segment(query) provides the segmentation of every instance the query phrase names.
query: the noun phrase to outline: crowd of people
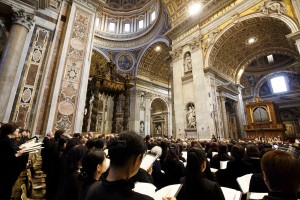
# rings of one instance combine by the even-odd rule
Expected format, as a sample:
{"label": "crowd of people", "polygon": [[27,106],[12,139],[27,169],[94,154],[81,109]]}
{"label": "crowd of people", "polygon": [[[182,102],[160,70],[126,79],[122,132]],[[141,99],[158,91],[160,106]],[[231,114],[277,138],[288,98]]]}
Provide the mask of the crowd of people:
{"label": "crowd of people", "polygon": [[[111,200],[118,199],[130,199],[149,200],[153,198],[133,191],[135,181],[151,183],[158,189],[168,185],[181,183],[182,187],[176,198],[177,200],[204,199],[225,200],[221,187],[225,187],[240,190],[236,178],[250,173],[254,174],[251,179],[249,191],[269,193],[263,199],[278,200],[283,199],[296,200],[300,187],[300,172],[299,147],[295,147],[282,143],[271,144],[258,141],[227,140],[219,141],[215,139],[208,141],[188,140],[161,138],[142,137],[134,132],[127,132],[116,135],[100,135],[96,137],[91,133],[85,136],[78,134],[68,135],[62,130],[58,130],[53,134],[48,132],[43,141],[43,148],[41,152],[42,160],[42,170],[47,174],[46,183],[47,188],[46,199],[51,200],[88,200],[107,199]],[[29,139],[28,131],[19,129],[15,124],[8,123],[1,126],[0,147],[0,189],[1,199],[10,199],[11,190],[21,171],[25,169],[28,155],[18,148],[23,143]],[[145,152],[159,157],[148,170],[140,168]],[[220,166],[221,161],[228,161],[226,169]],[[210,168],[219,169],[214,174]],[[165,197],[165,199],[176,199],[173,197]]]}

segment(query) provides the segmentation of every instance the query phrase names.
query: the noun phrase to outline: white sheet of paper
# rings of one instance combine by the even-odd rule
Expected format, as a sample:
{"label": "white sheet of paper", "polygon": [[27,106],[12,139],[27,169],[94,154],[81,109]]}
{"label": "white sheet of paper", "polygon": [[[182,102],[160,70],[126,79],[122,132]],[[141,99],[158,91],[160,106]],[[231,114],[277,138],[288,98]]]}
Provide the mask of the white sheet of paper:
{"label": "white sheet of paper", "polygon": [[264,196],[268,195],[268,193],[260,193],[248,192],[247,195],[247,200],[258,200],[263,199]]}
{"label": "white sheet of paper", "polygon": [[228,161],[220,161],[220,169],[226,169],[227,167],[227,165]]}
{"label": "white sheet of paper", "polygon": [[251,178],[253,174],[251,173],[249,174],[247,174],[243,176],[237,178],[237,181],[240,187],[243,194],[247,194],[245,193],[249,192],[249,189]]}
{"label": "white sheet of paper", "polygon": [[221,187],[221,189],[224,195],[225,199],[226,200],[240,200],[242,195],[242,193],[241,192],[234,189],[229,188],[225,187]]}
{"label": "white sheet of paper", "polygon": [[150,154],[146,154],[143,158],[142,162],[140,166],[140,168],[141,168],[147,171],[152,165],[157,158],[158,157]]}

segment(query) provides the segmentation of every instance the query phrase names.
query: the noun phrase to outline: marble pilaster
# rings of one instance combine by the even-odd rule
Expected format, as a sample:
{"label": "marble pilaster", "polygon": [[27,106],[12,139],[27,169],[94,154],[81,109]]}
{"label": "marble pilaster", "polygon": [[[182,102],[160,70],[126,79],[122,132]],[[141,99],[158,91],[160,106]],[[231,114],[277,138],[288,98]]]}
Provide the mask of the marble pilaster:
{"label": "marble pilaster", "polygon": [[0,121],[7,122],[12,108],[8,106],[9,102],[10,96],[14,96],[16,92],[16,88],[12,89],[16,78],[16,73],[18,70],[19,63],[23,50],[24,45],[26,40],[26,37],[30,29],[33,25],[34,19],[33,21],[34,15],[27,13],[22,9],[20,10],[15,10],[13,17],[13,24],[11,28],[8,40],[6,46],[4,50],[0,64],[0,91],[1,95],[0,108],[1,112],[0,113]]}
{"label": "marble pilaster", "polygon": [[64,129],[70,133],[75,132],[81,132],[84,113],[85,101],[88,81],[88,77],[90,66],[94,27],[94,22],[96,11],[87,4],[76,0],[73,0],[70,12],[67,18],[68,20],[68,24],[64,38],[64,43],[61,51],[61,55],[58,63],[58,67],[55,84],[52,97],[47,130]]}
{"label": "marble pilaster", "polygon": [[229,138],[229,132],[228,123],[227,114],[226,107],[225,103],[226,101],[225,97],[220,96],[219,98],[220,100],[221,108],[222,116],[223,126],[224,134],[224,138],[227,139]]}

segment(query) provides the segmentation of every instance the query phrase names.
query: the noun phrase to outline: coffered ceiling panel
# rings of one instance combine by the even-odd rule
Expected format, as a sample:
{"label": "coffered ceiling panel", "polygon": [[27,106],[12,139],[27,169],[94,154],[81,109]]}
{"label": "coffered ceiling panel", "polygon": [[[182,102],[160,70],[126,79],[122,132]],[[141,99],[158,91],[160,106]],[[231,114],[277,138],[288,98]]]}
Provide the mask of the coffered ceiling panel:
{"label": "coffered ceiling panel", "polygon": [[[143,76],[151,80],[158,81],[163,83],[168,84],[169,79],[170,75],[170,61],[169,56],[170,56],[169,52],[170,50],[168,46],[164,43],[156,43],[147,49],[142,58],[139,64],[138,69],[138,73],[136,73],[140,76]],[[161,48],[158,52],[157,48],[159,47]]]}

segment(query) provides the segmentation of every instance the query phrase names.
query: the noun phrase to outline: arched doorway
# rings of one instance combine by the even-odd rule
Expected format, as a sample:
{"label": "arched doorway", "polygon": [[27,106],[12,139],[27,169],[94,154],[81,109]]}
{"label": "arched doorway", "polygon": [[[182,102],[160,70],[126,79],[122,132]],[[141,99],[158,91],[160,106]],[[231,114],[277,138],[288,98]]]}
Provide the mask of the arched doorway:
{"label": "arched doorway", "polygon": [[151,136],[158,137],[167,136],[168,134],[168,121],[169,116],[168,107],[166,103],[163,99],[159,98],[157,98],[153,100],[151,104],[151,120],[150,124],[151,124],[150,130]]}

